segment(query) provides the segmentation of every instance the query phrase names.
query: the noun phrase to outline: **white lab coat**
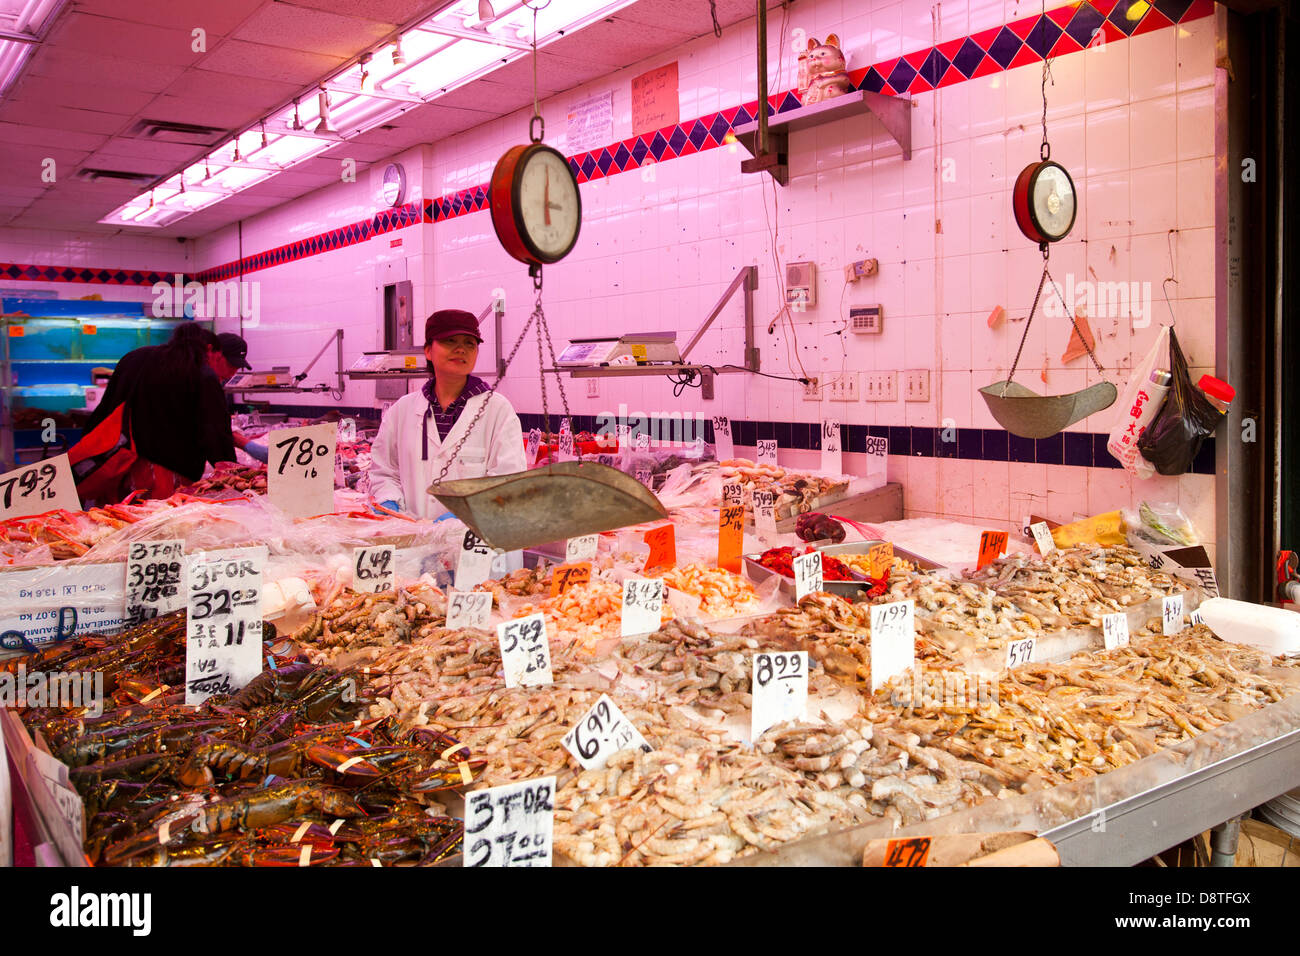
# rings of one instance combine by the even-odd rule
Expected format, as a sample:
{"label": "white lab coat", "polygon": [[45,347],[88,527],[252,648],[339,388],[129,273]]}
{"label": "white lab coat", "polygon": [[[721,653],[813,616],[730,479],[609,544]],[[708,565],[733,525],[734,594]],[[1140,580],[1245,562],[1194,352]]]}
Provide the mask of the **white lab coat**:
{"label": "white lab coat", "polygon": [[484,402],[489,403],[443,480],[503,475],[527,470],[521,423],[508,399],[498,393],[483,393],[470,398],[444,443],[431,416],[428,422],[428,461],[422,460],[422,429],[428,402],[420,390],[404,395],[387,410],[371,450],[370,490],[375,502],[396,501],[402,510],[419,518],[437,518],[447,510],[426,491],[438,478],[441,470]]}

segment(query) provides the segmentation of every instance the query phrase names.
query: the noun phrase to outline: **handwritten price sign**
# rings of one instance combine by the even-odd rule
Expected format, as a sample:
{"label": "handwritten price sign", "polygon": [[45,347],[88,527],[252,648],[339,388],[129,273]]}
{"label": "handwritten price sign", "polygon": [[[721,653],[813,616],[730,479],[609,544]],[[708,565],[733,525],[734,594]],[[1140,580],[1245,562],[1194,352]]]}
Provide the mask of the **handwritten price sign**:
{"label": "handwritten price sign", "polygon": [[540,612],[526,617],[501,623],[497,628],[506,685],[511,688],[522,686],[537,686],[554,683],[544,617]]}
{"label": "handwritten price sign", "polygon": [[769,728],[783,721],[804,719],[807,699],[808,665],[807,652],[759,653],[753,657],[751,681],[752,698],[751,740],[756,740]]}
{"label": "handwritten price sign", "polygon": [[1167,636],[1178,634],[1184,627],[1184,598],[1182,594],[1164,597],[1162,604],[1162,633]]}
{"label": "handwritten price sign", "polygon": [[1038,548],[1040,555],[1045,556],[1051,553],[1055,548],[1054,539],[1048,526],[1046,521],[1033,523],[1029,526]]}
{"label": "handwritten price sign", "polygon": [[979,551],[977,563],[977,570],[995,561],[1007,551],[1008,533],[1004,531],[985,531],[981,533]]}
{"label": "handwritten price sign", "polygon": [[551,597],[561,595],[573,587],[590,582],[592,567],[590,560],[578,563],[556,566],[552,572]]}
{"label": "handwritten price sign", "polygon": [[868,552],[869,577],[877,580],[882,579],[892,565],[894,554],[892,542],[883,542],[871,547]]}
{"label": "handwritten price sign", "polygon": [[353,549],[354,590],[363,593],[380,593],[391,590],[395,583],[395,548],[391,545],[372,545]]}
{"label": "handwritten price sign", "polygon": [[1015,667],[1032,661],[1036,645],[1036,640],[1032,638],[1028,638],[1013,642],[1008,645],[1005,666],[1009,670]]}
{"label": "handwritten price sign", "polygon": [[664,583],[661,579],[628,578],[624,583],[621,613],[621,633],[623,637],[652,633],[659,630],[664,599],[666,595]]}
{"label": "handwritten price sign", "polygon": [[753,494],[753,504],[754,524],[760,538],[765,541],[777,535],[777,527],[775,511],[776,492],[755,490]]}
{"label": "handwritten price sign", "polygon": [[127,551],[124,627],[129,627],[178,609],[185,606],[184,581],[185,562],[182,539],[133,542]]}
{"label": "handwritten price sign", "polygon": [[889,443],[887,438],[879,436],[868,436],[865,445],[865,451],[867,459],[866,477],[872,486],[877,486],[886,482],[888,465],[888,451]]}
{"label": "handwritten price sign", "polygon": [[1104,615],[1102,619],[1103,635],[1106,649],[1109,650],[1128,645],[1130,636],[1127,614],[1121,612]]}
{"label": "handwritten price sign", "polygon": [[5,473],[0,479],[0,520],[41,514],[58,509],[78,512],[82,510],[67,455],[63,454],[46,460]]}
{"label": "handwritten price sign", "polygon": [[565,558],[566,563],[573,563],[585,561],[590,561],[597,556],[599,536],[595,534],[589,534],[568,539],[566,543]]}
{"label": "handwritten price sign", "polygon": [[873,691],[884,685],[889,680],[912,669],[915,664],[915,617],[914,600],[871,605],[871,678]]}
{"label": "handwritten price sign", "polygon": [[820,552],[814,551],[807,554],[794,556],[792,563],[795,581],[796,601],[800,600],[808,594],[822,590],[823,586],[823,577],[822,556]]}
{"label": "handwritten price sign", "polygon": [[529,430],[526,441],[526,453],[527,463],[529,467],[536,463],[541,441],[541,434],[539,429],[534,428]]}
{"label": "handwritten price sign", "polygon": [[649,546],[650,552],[643,570],[644,573],[650,573],[662,567],[670,567],[676,564],[675,535],[675,527],[671,523],[651,529],[644,534],[644,540]]}
{"label": "handwritten price sign", "polygon": [[188,566],[186,668],[186,704],[193,706],[216,694],[232,692],[241,688],[262,671],[262,634],[261,593],[263,568],[267,557],[267,547],[201,553],[191,557]]}
{"label": "handwritten price sign", "polygon": [[837,420],[827,419],[821,423],[821,469],[824,473],[838,475],[843,473],[841,431],[841,425]]}
{"label": "handwritten price sign", "polygon": [[775,439],[762,439],[757,441],[756,451],[757,449],[756,461],[760,464],[770,464],[774,466],[778,464],[778,441]]}
{"label": "handwritten price sign", "polygon": [[714,416],[712,420],[715,446],[715,455],[718,461],[725,461],[735,457],[731,422],[727,416]]}
{"label": "handwritten price sign", "polygon": [[743,543],[744,506],[738,503],[724,503],[719,510],[719,524],[717,562],[719,567],[740,574]]}
{"label": "handwritten price sign", "polygon": [[913,837],[909,838],[892,839],[888,842],[883,867],[925,867],[927,862],[931,843],[930,837]]}
{"label": "handwritten price sign", "polygon": [[652,750],[643,737],[607,695],[603,694],[597,702],[562,739],[564,746],[586,770],[596,770],[604,768],[610,756],[621,750],[637,747],[646,752]]}
{"label": "handwritten price sign", "polygon": [[446,627],[450,629],[472,628],[481,630],[486,628],[492,607],[493,599],[491,592],[483,591],[473,591],[463,592],[453,590],[449,592],[446,619]]}
{"label": "handwritten price sign", "polygon": [[492,549],[472,531],[467,530],[462,539],[455,576],[455,587],[459,590],[469,591],[486,581],[490,575],[492,560]]}
{"label": "handwritten price sign", "polygon": [[268,437],[268,495],[272,503],[289,515],[303,517],[332,513],[334,509],[334,485],[337,426],[334,422],[320,425],[271,431]]}
{"label": "handwritten price sign", "polygon": [[557,778],[550,776],[471,792],[465,796],[464,847],[463,865],[467,867],[531,867],[551,865],[555,784]]}

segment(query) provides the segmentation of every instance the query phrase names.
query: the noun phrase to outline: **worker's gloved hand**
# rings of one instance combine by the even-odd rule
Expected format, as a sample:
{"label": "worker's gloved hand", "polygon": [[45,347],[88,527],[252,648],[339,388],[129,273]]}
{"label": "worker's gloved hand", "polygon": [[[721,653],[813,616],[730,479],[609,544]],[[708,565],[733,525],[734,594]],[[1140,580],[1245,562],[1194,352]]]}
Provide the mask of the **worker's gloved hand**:
{"label": "worker's gloved hand", "polygon": [[[401,509],[396,501],[391,500],[387,500],[379,503],[380,507],[393,512],[400,512]],[[376,514],[382,514],[384,513],[374,508]]]}
{"label": "worker's gloved hand", "polygon": [[268,463],[269,454],[268,445],[252,441],[247,441],[243,447],[243,451],[251,457],[263,463]]}
{"label": "worker's gloved hand", "polygon": [[454,518],[454,515],[448,511],[438,517],[439,518],[434,519],[434,523],[435,523]]}

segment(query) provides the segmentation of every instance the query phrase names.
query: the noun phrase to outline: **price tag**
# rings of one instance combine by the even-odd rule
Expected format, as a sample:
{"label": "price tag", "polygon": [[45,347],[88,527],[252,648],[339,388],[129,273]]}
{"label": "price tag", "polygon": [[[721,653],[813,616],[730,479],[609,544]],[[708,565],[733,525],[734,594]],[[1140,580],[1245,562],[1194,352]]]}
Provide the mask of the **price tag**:
{"label": "price tag", "polygon": [[448,595],[446,627],[450,629],[472,628],[481,630],[486,629],[492,608],[493,597],[490,591],[463,591],[451,590]]}
{"label": "price tag", "polygon": [[562,739],[564,746],[578,761],[584,769],[593,770],[603,769],[609,757],[621,750],[637,747],[648,753],[651,748],[642,736],[607,695],[603,695],[583,716]]}
{"label": "price tag", "polygon": [[891,839],[887,844],[885,857],[882,866],[887,867],[926,867],[931,841],[930,837],[913,837],[908,838]]}
{"label": "price tag", "polygon": [[776,439],[759,439],[756,444],[756,460],[758,464],[769,464],[775,466],[778,464],[778,443]]}
{"label": "price tag", "polygon": [[25,330],[24,326],[18,325],[10,325],[8,328],[8,334],[10,338],[25,337]]}
{"label": "price tag", "polygon": [[822,555],[818,550],[807,554],[794,556],[792,563],[795,581],[796,601],[801,600],[806,595],[823,589]]}
{"label": "price tag", "polygon": [[97,335],[97,326],[92,324],[84,324],[81,328],[83,334],[88,335]]}
{"label": "price tag", "polygon": [[1184,598],[1182,594],[1164,597],[1162,604],[1162,631],[1164,635],[1171,636],[1179,633],[1184,627]]}
{"label": "price tag", "polygon": [[187,590],[186,705],[198,705],[212,695],[233,693],[262,671],[262,575],[268,548],[262,547],[193,554],[188,561]]}
{"label": "price tag", "polygon": [[715,446],[715,455],[718,461],[725,461],[735,457],[731,422],[727,416],[714,416],[712,420]]}
{"label": "price tag", "polygon": [[539,429],[534,428],[529,430],[526,442],[526,457],[528,465],[531,467],[537,460],[541,439],[541,434]]}
{"label": "price tag", "polygon": [[567,539],[565,549],[565,559],[566,563],[589,561],[595,558],[598,552],[599,536],[595,534],[590,534]]}
{"label": "price tag", "polygon": [[1036,522],[1029,527],[1036,542],[1040,555],[1045,556],[1051,553],[1055,548],[1054,539],[1046,522]]}
{"label": "price tag", "polygon": [[804,719],[807,699],[808,665],[807,651],[783,653],[758,652],[753,659],[751,689],[752,694],[751,741],[757,740],[767,729],[783,721]]}
{"label": "price tag", "polygon": [[661,615],[665,594],[664,582],[660,579],[630,578],[624,581],[621,615],[621,633],[623,637],[652,633],[658,631],[661,625]]}
{"label": "price tag", "polygon": [[761,539],[765,541],[778,535],[775,511],[776,494],[771,491],[754,491],[753,496],[753,510],[755,527]]}
{"label": "price tag", "polygon": [[[30,752],[31,766],[45,783],[48,791],[52,797],[59,816],[76,836],[79,843],[85,843],[85,821],[82,799],[69,782],[69,773],[67,765],[41,750],[34,748]],[[4,751],[0,748],[0,757]]]}
{"label": "price tag", "polygon": [[356,423],[354,419],[350,418],[342,418],[338,425],[338,432],[337,437],[339,443],[354,443],[356,440]]}
{"label": "price tag", "polygon": [[910,599],[905,601],[871,605],[871,679],[873,692],[891,679],[912,669],[915,664],[915,618],[914,601]]}
{"label": "price tag", "polygon": [[1201,586],[1209,597],[1219,597],[1220,593],[1214,569],[1210,568],[1195,568],[1189,569],[1192,579]]}
{"label": "price tag", "polygon": [[528,867],[551,866],[554,801],[556,777],[549,776],[471,792],[465,795],[464,848],[463,865],[467,867]]}
{"label": "price tag", "polygon": [[882,542],[871,547],[867,554],[869,569],[869,577],[878,580],[884,577],[891,567],[894,557],[894,550],[891,542]]}
{"label": "price tag", "polygon": [[835,475],[843,474],[841,431],[841,426],[838,421],[831,419],[821,421],[821,469],[823,473]]}
{"label": "price tag", "polygon": [[1010,643],[1007,647],[1006,666],[1008,670],[1020,665],[1032,662],[1036,645],[1036,640],[1032,638],[1027,638]]}
{"label": "price tag", "polygon": [[649,573],[661,568],[674,566],[676,562],[675,539],[675,526],[670,523],[645,531],[644,539],[650,548],[650,554],[643,569],[643,573]]}
{"label": "price tag", "polygon": [[1102,619],[1103,635],[1106,649],[1109,650],[1124,646],[1129,643],[1129,629],[1127,616],[1123,611],[1111,614],[1103,615]]}
{"label": "price tag", "polygon": [[394,589],[395,583],[395,547],[391,545],[373,545],[353,548],[353,561],[354,577],[353,590],[362,593],[380,593]]}
{"label": "price tag", "polygon": [[12,518],[39,515],[57,509],[80,513],[82,508],[66,453],[55,457],[13,470],[0,476],[0,521]]}
{"label": "price tag", "polygon": [[719,567],[738,574],[741,570],[741,559],[743,544],[744,506],[739,503],[724,503],[719,512],[718,550],[717,563]]}
{"label": "price tag", "polygon": [[169,540],[132,542],[128,548],[126,571],[124,627],[130,628],[144,621],[169,613],[187,605],[183,579],[185,564],[182,539]]}
{"label": "price tag", "polygon": [[549,645],[543,613],[535,613],[522,618],[504,622],[497,627],[498,637],[507,687],[538,686],[553,683]]}
{"label": "price tag", "polygon": [[616,431],[617,447],[620,452],[626,450],[632,446],[630,439],[631,430],[630,426],[626,421],[616,424]]}
{"label": "price tag", "polygon": [[336,422],[319,425],[271,431],[268,436],[268,496],[274,505],[290,516],[310,517],[334,512],[334,481],[337,428]]}
{"label": "price tag", "polygon": [[573,433],[570,429],[566,418],[561,424],[558,442],[559,460],[571,460],[576,457]]}
{"label": "price tag", "polygon": [[555,567],[552,572],[551,597],[555,597],[564,593],[574,586],[588,583],[591,577],[592,567],[590,560]]}
{"label": "price tag", "polygon": [[640,451],[649,451],[650,447],[650,437],[648,433],[643,431],[638,431],[633,443],[634,449]]}
{"label": "price tag", "polygon": [[492,549],[472,531],[467,530],[462,539],[455,576],[455,588],[464,591],[471,591],[489,578],[492,564]]}
{"label": "price tag", "polygon": [[1199,608],[1192,611],[1189,616],[1192,624],[1198,626],[1206,625],[1202,614]]}
{"label": "price tag", "polygon": [[650,468],[637,468],[635,471],[636,480],[650,489],[653,477],[653,470]]}
{"label": "price tag", "polygon": [[889,443],[887,438],[879,436],[868,436],[865,445],[865,452],[867,456],[867,464],[865,476],[871,487],[877,487],[884,484],[887,480]]}
{"label": "price tag", "polygon": [[982,568],[996,560],[1007,551],[1008,533],[1004,531],[985,531],[981,533],[977,569]]}

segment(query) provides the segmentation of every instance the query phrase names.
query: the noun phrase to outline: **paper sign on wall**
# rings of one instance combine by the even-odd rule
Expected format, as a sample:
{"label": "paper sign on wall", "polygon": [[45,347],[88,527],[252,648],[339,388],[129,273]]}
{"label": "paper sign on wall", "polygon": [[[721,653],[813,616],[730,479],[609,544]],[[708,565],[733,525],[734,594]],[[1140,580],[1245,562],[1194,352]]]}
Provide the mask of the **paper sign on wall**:
{"label": "paper sign on wall", "polygon": [[268,456],[268,495],[272,503],[287,514],[299,517],[310,517],[334,512],[334,482],[337,423],[271,431],[267,437]]}
{"label": "paper sign on wall", "polygon": [[720,462],[728,460],[735,457],[731,422],[727,416],[714,416],[712,420],[714,434],[715,452],[716,459]]}
{"label": "paper sign on wall", "polygon": [[679,123],[680,118],[678,65],[676,61],[635,77],[631,82],[633,135],[639,135]]}
{"label": "paper sign on wall", "polygon": [[607,91],[572,102],[567,109],[566,142],[566,154],[571,155],[597,149],[613,141],[612,91]]}
{"label": "paper sign on wall", "polygon": [[262,547],[209,552],[193,555],[188,562],[187,589],[186,704],[193,706],[218,693],[230,693],[243,687],[262,670],[262,576],[269,549]]}
{"label": "paper sign on wall", "polygon": [[821,422],[821,469],[823,473],[835,475],[843,474],[841,431],[841,425],[837,420],[827,419]]}
{"label": "paper sign on wall", "polygon": [[80,512],[82,508],[66,453],[0,475],[0,521],[12,518],[38,515],[58,509]]}
{"label": "paper sign on wall", "polygon": [[554,803],[556,777],[549,776],[470,792],[465,796],[464,845],[463,865],[467,867],[534,867],[551,865]]}

